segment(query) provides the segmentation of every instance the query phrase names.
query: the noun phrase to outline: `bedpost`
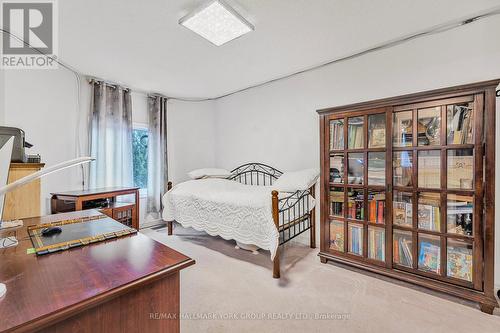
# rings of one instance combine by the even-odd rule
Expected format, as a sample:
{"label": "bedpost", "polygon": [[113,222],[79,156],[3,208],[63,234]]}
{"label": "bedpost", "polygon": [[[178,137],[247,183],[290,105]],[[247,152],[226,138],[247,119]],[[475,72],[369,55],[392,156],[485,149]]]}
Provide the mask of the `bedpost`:
{"label": "bedpost", "polygon": [[[274,190],[272,192],[272,213],[274,222],[279,235],[279,213],[278,196],[278,192]],[[273,261],[273,278],[280,278],[280,272],[279,251],[279,244]]]}
{"label": "bedpost", "polygon": [[[311,211],[310,216],[310,226],[311,224],[310,233],[310,248],[316,248],[316,241],[315,234],[316,236],[315,225],[316,220],[315,217],[315,212],[316,204]],[[310,190],[310,194],[314,199],[315,197],[315,184],[311,186]]]}
{"label": "bedpost", "polygon": [[[167,225],[168,235],[172,235],[173,233],[173,221],[167,221]],[[172,189],[172,182],[170,181],[168,181],[167,186],[167,192]]]}

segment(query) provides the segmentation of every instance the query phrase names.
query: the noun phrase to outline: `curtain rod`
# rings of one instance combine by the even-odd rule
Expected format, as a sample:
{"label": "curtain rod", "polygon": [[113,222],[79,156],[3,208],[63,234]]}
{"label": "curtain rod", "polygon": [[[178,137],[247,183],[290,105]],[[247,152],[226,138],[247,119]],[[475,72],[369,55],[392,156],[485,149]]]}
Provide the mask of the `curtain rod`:
{"label": "curtain rod", "polygon": [[[190,102],[196,102],[213,101],[239,93],[293,77],[304,73],[314,71],[327,66],[356,58],[375,52],[397,46],[415,39],[437,34],[456,29],[465,25],[490,17],[500,14],[500,6],[496,6],[480,13],[460,19],[451,21],[422,30],[418,32],[397,38],[365,49],[357,52],[297,71],[255,84],[214,97],[200,98],[181,97],[169,96],[166,94],[156,94],[129,86],[126,88],[134,92],[142,93],[147,96],[155,94],[169,99]],[[63,67],[73,72],[79,78],[84,75],[58,58],[46,54],[38,49],[33,47],[28,43],[9,31],[0,28],[1,32],[12,36],[31,48],[35,49],[39,53],[55,61]],[[116,83],[110,83],[110,85],[120,85]],[[94,78],[97,80],[106,82],[107,81]]]}
{"label": "curtain rod", "polygon": [[100,84],[102,83],[114,88],[120,87],[121,89],[126,90],[132,93],[139,93],[144,95],[148,97],[160,97],[168,99],[170,98],[160,93],[154,93],[129,87],[129,86],[116,82],[99,78],[94,76],[91,76],[87,75],[86,77],[89,83],[94,82]]}
{"label": "curtain rod", "polygon": [[134,92],[130,87],[111,81],[98,78],[89,76],[87,76],[87,81],[90,83],[103,84],[114,89],[119,88],[125,91],[132,92],[130,93]]}

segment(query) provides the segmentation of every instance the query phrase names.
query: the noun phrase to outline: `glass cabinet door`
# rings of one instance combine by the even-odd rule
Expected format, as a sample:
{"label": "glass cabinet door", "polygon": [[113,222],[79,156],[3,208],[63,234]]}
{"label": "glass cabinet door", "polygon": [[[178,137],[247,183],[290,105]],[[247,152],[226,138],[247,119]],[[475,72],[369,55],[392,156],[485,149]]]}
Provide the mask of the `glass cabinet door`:
{"label": "glass cabinet door", "polygon": [[448,145],[455,144],[474,144],[474,133],[473,129],[474,125],[474,106],[473,102],[465,102],[463,103],[452,104],[446,106],[447,130],[446,136]]}
{"label": "glass cabinet door", "polygon": [[469,148],[470,149],[453,149],[447,150],[447,185],[448,189],[456,189],[473,190],[473,170],[474,160],[473,149]]}
{"label": "glass cabinet door", "polygon": [[393,182],[394,186],[403,187],[407,186],[410,187],[413,185],[413,151],[408,151],[397,151],[393,153]]}
{"label": "glass cabinet door", "polygon": [[368,148],[386,148],[386,115],[384,112],[379,114],[368,115]]}
{"label": "glass cabinet door", "polygon": [[418,146],[439,146],[441,143],[441,106],[436,107],[419,109],[417,111],[417,121],[418,125],[417,130],[417,140]]}
{"label": "glass cabinet door", "polygon": [[[473,285],[474,280],[475,238],[482,236],[475,233],[475,212],[483,202],[475,198],[474,170],[482,168],[482,158],[476,156],[475,148],[482,139],[473,131],[477,128],[473,95],[452,99],[451,105],[445,100],[395,107],[392,114],[392,178],[393,190],[391,195],[392,203],[392,258],[393,268],[404,270],[431,277],[436,277],[469,287]],[[371,164],[368,160],[368,170],[371,170]]]}
{"label": "glass cabinet door", "polygon": [[393,136],[393,147],[411,147],[413,142],[413,111],[401,111],[393,113]]}
{"label": "glass cabinet door", "polygon": [[345,182],[344,175],[344,170],[345,166],[344,155],[343,153],[334,153],[330,155],[330,164],[329,175],[330,183],[335,183],[342,184]]}
{"label": "glass cabinet door", "polygon": [[378,265],[386,266],[387,256],[386,246],[388,222],[387,189],[387,146],[387,111],[379,111],[358,116],[348,116],[330,120],[328,131],[329,143],[329,235],[330,239],[329,250],[337,254],[348,256],[353,259],[366,259]]}
{"label": "glass cabinet door", "polygon": [[386,186],[386,152],[368,152],[368,185],[375,185]]}
{"label": "glass cabinet door", "polygon": [[441,186],[441,150],[419,150],[418,153],[418,157],[417,180],[419,188],[432,188],[439,189]]}
{"label": "glass cabinet door", "polygon": [[364,117],[353,117],[348,119],[348,149],[360,149],[364,148]]}
{"label": "glass cabinet door", "polygon": [[330,151],[339,150],[343,150],[344,148],[344,120],[342,119],[338,119],[334,120],[330,121],[329,131],[330,136],[329,149]]}

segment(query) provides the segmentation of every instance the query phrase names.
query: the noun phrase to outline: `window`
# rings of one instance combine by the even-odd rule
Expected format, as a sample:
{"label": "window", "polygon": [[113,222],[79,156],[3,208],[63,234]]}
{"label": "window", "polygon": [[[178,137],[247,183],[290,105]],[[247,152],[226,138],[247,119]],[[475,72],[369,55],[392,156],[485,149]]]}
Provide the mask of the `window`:
{"label": "window", "polygon": [[148,132],[147,128],[141,127],[134,127],[132,134],[133,168],[134,186],[138,187],[142,189],[146,189],[148,181]]}

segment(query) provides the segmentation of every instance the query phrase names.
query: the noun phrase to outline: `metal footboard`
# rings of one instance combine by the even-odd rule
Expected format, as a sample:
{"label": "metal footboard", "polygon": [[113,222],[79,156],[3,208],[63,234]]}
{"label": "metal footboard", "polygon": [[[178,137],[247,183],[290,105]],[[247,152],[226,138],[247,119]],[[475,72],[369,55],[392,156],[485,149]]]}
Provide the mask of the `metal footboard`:
{"label": "metal footboard", "polygon": [[310,210],[314,207],[310,207],[310,201],[309,197],[310,195],[314,196],[312,187],[310,189],[302,191],[298,191],[284,198],[278,199],[278,220],[279,244],[281,245],[296,237],[306,231],[312,227]]}
{"label": "metal footboard", "polygon": [[[310,229],[310,247],[315,249],[315,210],[310,206],[309,199],[310,194],[314,199],[315,187],[313,184],[308,190],[298,191],[284,198],[279,199],[279,191],[272,191],[272,201],[273,219],[279,234],[279,244],[282,245],[306,231]],[[279,247],[273,261],[273,278],[280,278]]]}

